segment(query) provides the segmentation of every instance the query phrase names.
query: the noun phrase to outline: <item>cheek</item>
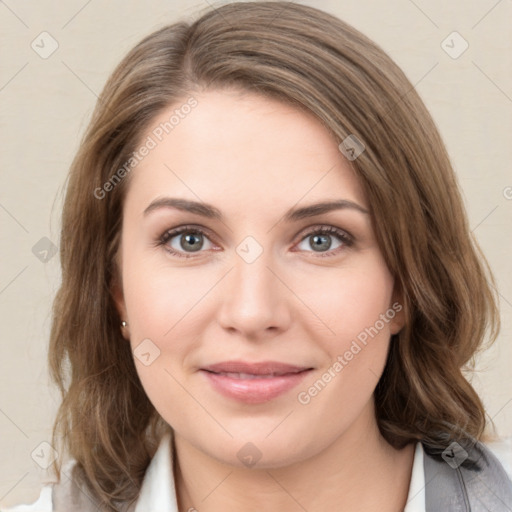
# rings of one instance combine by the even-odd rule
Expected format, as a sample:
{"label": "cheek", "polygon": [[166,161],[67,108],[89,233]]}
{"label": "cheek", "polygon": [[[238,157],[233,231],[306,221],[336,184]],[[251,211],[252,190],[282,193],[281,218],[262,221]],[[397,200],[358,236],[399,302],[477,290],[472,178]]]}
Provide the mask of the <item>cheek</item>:
{"label": "cheek", "polygon": [[171,268],[165,258],[152,259],[135,249],[124,256],[123,263],[123,288],[128,317],[130,321],[130,341],[138,374],[147,395],[158,410],[165,411],[169,408],[169,398],[175,404],[190,401],[190,397],[180,385],[183,364],[188,354],[199,346],[200,340],[199,334],[208,317],[204,308],[204,300],[218,279],[211,269],[196,267]]}
{"label": "cheek", "polygon": [[[296,400],[320,422],[317,429],[330,428],[334,430],[347,427],[352,420],[359,415],[370,399],[385,366],[390,342],[390,323],[396,313],[391,304],[393,280],[385,265],[377,258],[372,263],[356,268],[346,269],[326,279],[324,283],[317,281],[318,285],[325,285],[321,288],[315,288],[315,293],[309,293],[307,302],[322,321],[320,326],[318,319],[310,323],[308,335],[326,354],[325,363],[317,374],[300,388]],[[326,428],[322,422],[324,417],[329,417],[333,424]]]}
{"label": "cheek", "polygon": [[[389,347],[391,321],[396,313],[391,304],[393,285],[393,278],[379,256],[360,261],[361,264],[330,271],[325,277],[315,281],[315,288],[302,291],[305,301],[316,315],[308,315],[312,320],[304,324],[308,330],[308,335],[322,350],[326,356],[322,371],[300,388],[302,393],[298,398],[300,404],[314,403],[312,410],[318,408],[319,418],[326,414],[332,415],[333,423],[338,425],[356,416],[371,396],[385,366]],[[333,412],[333,404],[344,404],[339,411]]]}
{"label": "cheek", "polygon": [[191,267],[171,268],[164,258],[153,259],[135,253],[126,257],[124,264],[123,286],[128,316],[131,320],[130,333],[138,337],[147,337],[162,340],[171,338],[173,334],[189,321],[189,315],[194,315],[194,309],[200,309],[199,302],[206,294],[214,283],[213,275],[208,277],[207,272],[201,273],[198,267]]}
{"label": "cheek", "polygon": [[201,308],[197,302],[208,289],[200,290],[192,278],[193,270],[188,275],[185,269],[177,269],[171,270],[160,265],[147,265],[133,257],[126,259],[124,289],[128,316],[130,320],[130,341],[137,372],[146,394],[154,406],[169,424],[176,425],[201,420],[201,411],[195,407],[185,387],[182,372],[183,361],[198,339],[188,327],[200,325],[193,320],[199,320],[197,316]]}
{"label": "cheek", "polygon": [[394,310],[390,311],[393,286],[393,280],[381,258],[368,258],[363,263],[348,268],[332,269],[322,275],[315,276],[314,287],[308,288],[302,287],[298,295],[304,297],[304,301],[313,313],[307,316],[313,319],[310,323],[312,339],[323,338],[326,350],[332,355],[333,351],[347,350],[352,340],[359,338],[363,342],[369,331],[376,337],[375,327],[380,338],[390,338],[390,321],[394,316]]}

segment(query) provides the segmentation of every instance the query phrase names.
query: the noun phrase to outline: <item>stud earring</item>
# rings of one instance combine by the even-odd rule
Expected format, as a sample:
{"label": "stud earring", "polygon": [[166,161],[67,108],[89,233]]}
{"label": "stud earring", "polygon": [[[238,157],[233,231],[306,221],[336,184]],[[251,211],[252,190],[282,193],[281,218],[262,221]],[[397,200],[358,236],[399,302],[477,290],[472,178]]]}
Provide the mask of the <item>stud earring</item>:
{"label": "stud earring", "polygon": [[125,328],[128,325],[126,321],[123,320],[121,323],[121,327]]}

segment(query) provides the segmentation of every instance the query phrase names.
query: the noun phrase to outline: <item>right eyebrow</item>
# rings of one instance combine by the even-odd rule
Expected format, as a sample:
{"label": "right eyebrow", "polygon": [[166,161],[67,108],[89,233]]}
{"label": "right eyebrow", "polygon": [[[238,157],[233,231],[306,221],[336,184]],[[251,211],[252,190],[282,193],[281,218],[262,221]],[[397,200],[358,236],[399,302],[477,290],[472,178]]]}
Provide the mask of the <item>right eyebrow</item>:
{"label": "right eyebrow", "polygon": [[213,206],[206,203],[177,198],[163,197],[164,198],[159,198],[151,202],[149,206],[145,209],[143,213],[145,216],[152,211],[163,208],[174,208],[179,210],[188,212],[209,218],[213,218],[219,220],[223,220],[223,215],[218,209]]}

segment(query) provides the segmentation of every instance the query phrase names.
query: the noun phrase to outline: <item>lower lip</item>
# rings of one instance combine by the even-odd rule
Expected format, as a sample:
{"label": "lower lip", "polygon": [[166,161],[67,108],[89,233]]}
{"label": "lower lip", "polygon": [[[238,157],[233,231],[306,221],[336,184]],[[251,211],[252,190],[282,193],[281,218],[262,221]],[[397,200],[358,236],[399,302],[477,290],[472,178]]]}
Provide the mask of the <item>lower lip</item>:
{"label": "lower lip", "polygon": [[250,404],[254,404],[263,403],[271,400],[288,391],[298,385],[312,370],[307,370],[297,373],[289,374],[267,378],[239,379],[220,374],[216,374],[205,370],[200,370],[206,376],[216,391],[227,397]]}

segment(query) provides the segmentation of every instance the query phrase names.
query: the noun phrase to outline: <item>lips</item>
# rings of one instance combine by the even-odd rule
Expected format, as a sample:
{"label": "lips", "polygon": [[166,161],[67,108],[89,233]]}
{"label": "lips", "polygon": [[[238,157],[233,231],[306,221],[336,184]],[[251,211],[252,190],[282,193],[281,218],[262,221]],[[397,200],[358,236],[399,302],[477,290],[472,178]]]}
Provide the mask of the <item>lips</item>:
{"label": "lips", "polygon": [[270,361],[251,363],[240,361],[227,361],[201,368],[201,372],[216,391],[225,397],[249,404],[260,404],[274,399],[290,390],[299,384],[302,380],[313,368],[304,366],[291,365],[285,363]]}
{"label": "lips", "polygon": [[250,376],[277,376],[298,373],[312,368],[310,367],[293,365],[285,363],[273,361],[266,361],[250,363],[251,362],[237,361],[233,360],[214,364],[201,368],[204,370],[219,374],[236,374],[244,376],[240,378],[250,378]]}

